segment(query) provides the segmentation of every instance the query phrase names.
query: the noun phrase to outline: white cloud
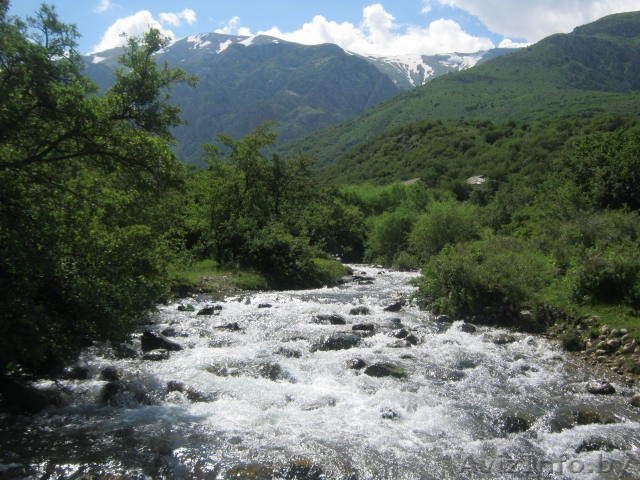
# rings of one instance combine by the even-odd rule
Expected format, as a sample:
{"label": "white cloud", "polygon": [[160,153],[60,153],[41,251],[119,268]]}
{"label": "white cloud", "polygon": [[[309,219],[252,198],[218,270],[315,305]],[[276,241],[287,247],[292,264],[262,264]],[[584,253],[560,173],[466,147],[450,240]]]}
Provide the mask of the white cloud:
{"label": "white cloud", "polygon": [[411,26],[402,28],[394,23],[394,17],[379,3],[364,7],[361,24],[357,26],[349,22],[336,23],[319,14],[299,29],[291,32],[282,32],[277,26],[260,33],[303,44],[335,43],[347,50],[362,54],[386,55],[450,53],[455,51],[462,52],[473,52],[494,48],[493,42],[487,38],[476,37],[466,33],[458,23],[452,20],[440,19],[430,23],[427,27]]}
{"label": "white cloud", "polygon": [[234,15],[227,23],[223,28],[216,29],[215,33],[230,35],[251,36],[252,34],[250,29],[245,27],[240,27],[240,17]]}
{"label": "white cloud", "polygon": [[109,10],[112,6],[112,5],[110,0],[101,0],[99,4],[94,8],[94,12],[97,13],[103,13]]}
{"label": "white cloud", "polygon": [[160,13],[159,18],[160,22],[166,25],[175,27],[179,27],[183,21],[190,25],[197,21],[197,16],[195,11],[191,9],[184,9],[183,11],[176,13]]}
{"label": "white cloud", "polygon": [[534,1],[516,0],[424,0],[425,7],[431,6],[434,2],[462,9],[478,17],[490,30],[503,35],[536,41],[551,34],[561,32],[566,33],[581,25],[610,14],[636,10],[640,10],[640,0],[538,0]]}
{"label": "white cloud", "polygon": [[521,43],[519,42],[514,42],[513,40],[506,38],[504,39],[503,39],[499,45],[499,48],[523,48],[528,46],[532,44],[528,42]]}
{"label": "white cloud", "polygon": [[171,39],[175,38],[174,33],[170,30],[166,30],[153,16],[148,10],[142,10],[131,16],[119,19],[109,27],[98,44],[94,47],[93,51],[98,52],[125,45],[128,37],[132,37],[141,36],[152,28],[158,29],[163,35]]}

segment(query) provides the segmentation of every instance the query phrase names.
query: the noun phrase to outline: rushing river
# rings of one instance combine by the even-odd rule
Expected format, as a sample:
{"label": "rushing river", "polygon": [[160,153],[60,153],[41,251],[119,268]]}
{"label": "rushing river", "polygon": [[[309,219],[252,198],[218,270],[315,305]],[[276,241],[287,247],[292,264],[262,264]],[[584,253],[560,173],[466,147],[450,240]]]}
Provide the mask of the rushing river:
{"label": "rushing river", "polygon": [[[0,478],[193,479],[499,479],[567,478],[640,479],[640,412],[628,404],[630,389],[613,381],[617,394],[600,396],[586,393],[587,382],[604,379],[540,337],[480,327],[474,333],[461,322],[443,323],[410,304],[394,314],[383,309],[401,297],[410,298],[414,288],[407,284],[416,274],[385,271],[363,265],[353,268],[374,280],[317,290],[256,293],[224,300],[212,316],[197,315],[198,310],[215,303],[201,297],[161,307],[149,330],[168,333],[184,349],[171,353],[168,359],[155,361],[117,356],[110,349],[95,347],[82,354],[79,378],[59,382],[70,394],[71,404],[33,417],[2,418],[0,426]],[[329,350],[325,340],[340,332],[339,341],[354,342],[352,326],[365,323],[358,344],[349,349]],[[367,366],[384,364],[393,376],[371,376]],[[347,324],[332,325],[322,314],[340,314]],[[350,315],[351,309],[361,306],[370,308],[369,314]],[[177,311],[178,304],[194,306],[195,311]],[[114,367],[103,381],[105,367]]]}

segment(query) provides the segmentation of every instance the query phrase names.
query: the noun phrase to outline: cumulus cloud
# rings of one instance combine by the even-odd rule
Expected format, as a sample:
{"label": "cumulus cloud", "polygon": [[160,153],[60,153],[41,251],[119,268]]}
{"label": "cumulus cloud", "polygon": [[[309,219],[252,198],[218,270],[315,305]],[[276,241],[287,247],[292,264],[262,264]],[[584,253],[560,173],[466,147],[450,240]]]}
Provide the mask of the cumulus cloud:
{"label": "cumulus cloud", "polygon": [[223,28],[216,29],[215,33],[230,35],[250,36],[252,34],[250,29],[245,27],[240,27],[240,17],[234,15],[227,23]]}
{"label": "cumulus cloud", "polygon": [[343,48],[357,53],[389,56],[407,54],[429,54],[457,52],[474,52],[494,48],[493,42],[489,38],[476,37],[465,32],[457,22],[447,19],[440,19],[432,22],[426,27],[415,26],[401,27],[394,23],[394,17],[379,3],[364,7],[362,22],[357,26],[349,22],[338,23],[326,19],[323,15],[318,15],[297,30],[290,32],[282,32],[277,26],[260,33],[303,44],[335,43]]}
{"label": "cumulus cloud", "polygon": [[610,14],[638,10],[640,6],[639,0],[538,0],[534,1],[514,0],[424,0],[425,7],[429,7],[436,2],[445,5],[460,8],[476,16],[490,29],[495,32],[503,35],[535,41],[554,33],[569,32],[578,26]]}
{"label": "cumulus cloud", "polygon": [[520,43],[522,42],[514,42],[512,39],[504,38],[499,45],[499,48],[523,48],[528,46],[532,44],[528,42]]}
{"label": "cumulus cloud", "polygon": [[94,12],[97,13],[103,13],[109,10],[112,6],[112,5],[110,0],[101,0],[99,4],[94,8]]}
{"label": "cumulus cloud", "polygon": [[197,16],[195,11],[191,9],[185,9],[180,12],[176,13],[160,13],[159,18],[160,22],[166,25],[175,27],[179,27],[183,21],[190,25],[197,21]]}
{"label": "cumulus cloud", "polygon": [[98,44],[94,47],[93,51],[98,52],[125,45],[129,37],[141,36],[152,28],[157,29],[165,36],[171,39],[175,38],[174,33],[170,30],[165,29],[153,16],[148,10],[142,10],[131,16],[119,19],[109,27]]}

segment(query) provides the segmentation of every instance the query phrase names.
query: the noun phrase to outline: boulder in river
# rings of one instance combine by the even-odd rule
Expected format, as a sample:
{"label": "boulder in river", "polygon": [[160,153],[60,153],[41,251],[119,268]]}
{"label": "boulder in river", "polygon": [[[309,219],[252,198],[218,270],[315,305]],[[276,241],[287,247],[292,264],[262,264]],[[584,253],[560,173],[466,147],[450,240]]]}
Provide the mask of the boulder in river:
{"label": "boulder in river", "polygon": [[401,310],[404,305],[404,301],[398,301],[384,308],[383,310],[389,312],[397,312]]}
{"label": "boulder in river", "polygon": [[183,312],[191,312],[195,311],[195,310],[194,306],[190,304],[186,305],[180,304],[177,308],[178,311]]}
{"label": "boulder in river", "polygon": [[403,368],[393,364],[384,362],[382,363],[378,363],[371,365],[365,369],[364,373],[369,376],[376,377],[382,377],[405,378],[407,375],[406,371]]}
{"label": "boulder in river", "polygon": [[597,451],[601,451],[610,452],[620,448],[615,444],[606,438],[598,437],[591,437],[581,442],[576,449],[576,453],[590,452]]}
{"label": "boulder in river", "polygon": [[498,345],[505,345],[513,343],[517,341],[516,337],[512,335],[508,334],[499,334],[494,337],[493,337],[491,341],[495,344]]}
{"label": "boulder in river", "polygon": [[183,348],[178,344],[170,340],[161,334],[145,330],[141,338],[141,348],[143,352],[148,352],[152,350],[163,349],[169,351],[179,351]]}
{"label": "boulder in river", "polygon": [[12,413],[36,413],[46,408],[54,406],[62,406],[66,403],[65,396],[59,391],[53,389],[45,390],[41,390],[36,388],[31,385],[16,379],[0,375],[0,410]]}
{"label": "boulder in river", "polygon": [[363,323],[359,324],[356,324],[352,326],[352,330],[357,331],[364,331],[371,332],[375,331],[375,325],[372,323]]}
{"label": "boulder in river", "polygon": [[634,394],[630,401],[631,405],[635,407],[640,408],[640,394]]}
{"label": "boulder in river", "polygon": [[237,322],[233,322],[225,324],[214,327],[218,330],[224,330],[228,331],[233,332],[241,331],[242,329]]}
{"label": "boulder in river", "polygon": [[111,382],[115,382],[119,380],[120,380],[119,374],[118,373],[115,367],[109,366],[104,368],[103,368],[100,373],[100,379],[106,381]]}
{"label": "boulder in river", "polygon": [[143,355],[142,359],[149,361],[161,361],[168,360],[170,356],[170,352],[165,349],[154,349],[148,351]]}
{"label": "boulder in river", "polygon": [[500,428],[504,433],[512,434],[513,433],[522,433],[530,429],[532,423],[527,419],[520,415],[506,415],[501,418],[499,422]]}
{"label": "boulder in river", "polygon": [[409,334],[405,339],[406,343],[413,346],[418,345],[419,341],[419,339],[416,335],[412,334]]}
{"label": "boulder in river", "polygon": [[400,414],[394,410],[390,408],[384,408],[380,416],[384,419],[390,420],[394,420],[400,418]]}
{"label": "boulder in river", "polygon": [[344,317],[338,314],[319,314],[314,316],[312,320],[313,324],[314,323],[329,325],[345,325],[346,321]]}
{"label": "boulder in river", "polygon": [[266,303],[262,303],[258,305],[258,309],[265,309],[272,308],[272,304]]}
{"label": "boulder in river", "polygon": [[302,357],[302,352],[299,350],[294,349],[286,347],[280,347],[274,352],[277,354],[287,358],[298,358]]}
{"label": "boulder in river", "polygon": [[347,363],[347,368],[354,370],[360,370],[366,367],[366,363],[363,359],[357,358],[356,358],[349,360]]}
{"label": "boulder in river", "polygon": [[365,306],[358,306],[360,307],[355,307],[350,310],[349,314],[352,315],[369,315],[371,312],[369,308]]}
{"label": "boulder in river", "polygon": [[465,322],[463,322],[460,326],[460,331],[471,334],[471,333],[475,333],[477,331],[477,327],[469,323]]}
{"label": "boulder in river", "polygon": [[594,395],[612,395],[616,393],[615,389],[610,383],[606,382],[594,382],[587,385],[587,391]]}
{"label": "boulder in river", "polygon": [[409,336],[409,331],[403,328],[396,330],[391,334],[396,338],[401,339],[407,338],[405,337]]}
{"label": "boulder in river", "polygon": [[211,306],[208,306],[198,311],[197,315],[202,316],[209,316],[217,314],[222,310],[222,306],[220,305],[215,305]]}
{"label": "boulder in river", "polygon": [[359,336],[349,333],[337,333],[325,339],[315,346],[315,350],[325,351],[349,349],[358,346],[362,340]]}

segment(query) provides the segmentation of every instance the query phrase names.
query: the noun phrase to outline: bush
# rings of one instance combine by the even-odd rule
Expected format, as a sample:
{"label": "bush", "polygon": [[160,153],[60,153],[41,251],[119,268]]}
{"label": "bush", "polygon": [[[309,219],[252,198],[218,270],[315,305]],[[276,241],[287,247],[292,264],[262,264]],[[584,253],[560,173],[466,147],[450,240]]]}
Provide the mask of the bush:
{"label": "bush", "polygon": [[427,260],[447,245],[470,240],[478,239],[480,235],[480,224],[478,220],[478,208],[470,204],[451,202],[440,202],[431,204],[426,213],[418,218],[409,236],[409,248],[420,260]]}
{"label": "bush", "polygon": [[256,269],[268,279],[271,286],[278,288],[301,288],[318,285],[318,270],[313,261],[314,253],[305,238],[297,238],[290,234],[282,224],[273,224],[258,232],[257,236],[250,240],[241,259],[243,266]]}
{"label": "bush", "polygon": [[555,274],[551,260],[539,252],[532,250],[527,243],[506,237],[497,238],[445,247],[440,254],[432,258],[424,271],[424,280],[420,288],[420,295],[422,299],[429,302],[435,313],[446,313],[453,316],[472,317],[477,321],[489,323],[513,325],[517,324],[519,311],[538,302],[539,292],[551,283]]}
{"label": "bush", "polygon": [[408,238],[415,222],[416,214],[410,210],[400,209],[395,211],[386,213],[370,219],[369,232],[369,237],[366,244],[366,258],[371,261],[376,261],[388,266],[392,264],[396,255],[403,251],[407,250],[408,242]]}
{"label": "bush", "polygon": [[640,247],[639,243],[627,241],[607,248],[603,251],[596,249],[591,249],[585,258],[574,270],[571,274],[572,282],[572,293],[575,301],[586,303],[598,303],[613,304],[622,303],[640,309]]}
{"label": "bush", "polygon": [[407,271],[418,268],[420,265],[419,259],[415,256],[409,253],[402,251],[397,254],[394,259],[392,265],[395,268],[402,271]]}

